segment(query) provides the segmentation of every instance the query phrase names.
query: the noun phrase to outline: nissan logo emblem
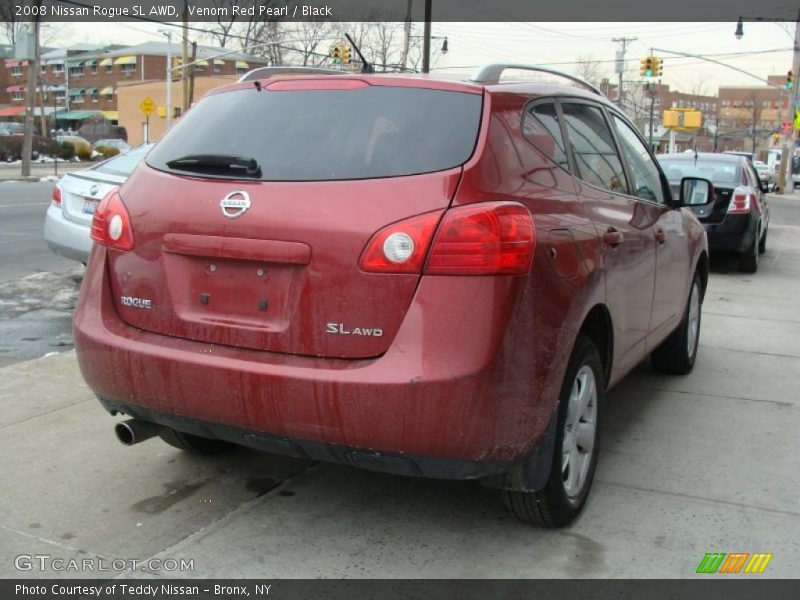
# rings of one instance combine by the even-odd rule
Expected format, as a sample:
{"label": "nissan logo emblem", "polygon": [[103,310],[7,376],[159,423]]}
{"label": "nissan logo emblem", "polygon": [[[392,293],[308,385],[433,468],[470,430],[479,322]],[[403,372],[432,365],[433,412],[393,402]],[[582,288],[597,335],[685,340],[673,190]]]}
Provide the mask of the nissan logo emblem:
{"label": "nissan logo emblem", "polygon": [[90,187],[89,191],[92,196],[97,195],[100,189],[99,185],[95,184]]}
{"label": "nissan logo emblem", "polygon": [[237,218],[244,214],[250,207],[251,204],[249,196],[246,191],[233,191],[225,196],[220,202],[220,207],[223,215],[228,218],[233,219]]}

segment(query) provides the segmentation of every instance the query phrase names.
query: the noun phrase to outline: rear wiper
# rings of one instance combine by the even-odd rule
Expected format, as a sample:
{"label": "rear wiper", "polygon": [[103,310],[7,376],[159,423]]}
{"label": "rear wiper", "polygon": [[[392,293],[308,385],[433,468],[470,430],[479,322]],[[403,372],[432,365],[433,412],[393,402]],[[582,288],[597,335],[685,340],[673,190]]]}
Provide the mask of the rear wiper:
{"label": "rear wiper", "polygon": [[246,176],[253,177],[259,177],[261,174],[261,167],[255,158],[246,157],[235,155],[211,154],[199,154],[195,155],[189,155],[171,160],[166,162],[167,166],[175,169],[204,171],[218,169],[226,169],[235,173],[243,172]]}

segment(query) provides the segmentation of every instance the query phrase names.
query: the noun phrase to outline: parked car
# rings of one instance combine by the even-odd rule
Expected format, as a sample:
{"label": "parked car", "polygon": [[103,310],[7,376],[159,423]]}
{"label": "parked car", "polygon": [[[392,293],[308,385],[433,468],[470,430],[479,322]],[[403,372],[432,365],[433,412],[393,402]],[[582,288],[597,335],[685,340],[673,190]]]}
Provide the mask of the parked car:
{"label": "parked car", "polygon": [[766,251],[769,222],[769,209],[766,196],[767,186],[760,181],[751,163],[744,156],[733,154],[698,153],[697,155],[673,154],[658,155],[658,159],[673,189],[677,189],[683,177],[705,177],[713,182],[715,190],[714,205],[691,208],[705,228],[711,252],[735,252],[739,254],[740,270],[751,273],[757,272],[759,255]]}
{"label": "parked car", "polygon": [[796,155],[792,157],[791,166],[792,179],[793,187],[792,191],[796,190],[799,185],[800,187],[800,156]]}
{"label": "parked car", "polygon": [[[24,123],[9,121],[0,122],[0,135],[14,135],[23,136],[25,130]],[[35,124],[33,127],[33,134],[37,136],[39,135],[39,129]]]}
{"label": "parked car", "polygon": [[152,145],[144,145],[83,170],[66,173],[54,187],[51,204],[46,213],[44,232],[44,238],[49,248],[55,253],[70,259],[86,264],[92,244],[90,231],[93,215],[100,200],[110,191],[123,183],[141,160]]}
{"label": "parked car", "polygon": [[767,188],[771,191],[774,189],[776,182],[776,175],[775,170],[762,161],[755,160],[752,164],[755,171],[761,181],[767,184]]}
{"label": "parked car", "polygon": [[93,152],[89,141],[79,136],[71,135],[61,135],[56,137],[56,141],[59,143],[68,143],[72,146],[76,153],[83,151],[89,153]]}
{"label": "parked car", "polygon": [[103,147],[116,149],[121,153],[127,152],[133,148],[125,141],[121,139],[102,139],[97,141],[94,145],[95,151]]}
{"label": "parked car", "polygon": [[95,142],[101,139],[121,139],[126,142],[128,138],[126,128],[116,125],[104,119],[95,119],[85,121],[78,130],[77,134],[91,142]]}
{"label": "parked car", "polygon": [[120,441],[129,445],[154,436],[188,452],[214,453],[236,444],[279,454],[335,462],[402,475],[479,480],[502,490],[507,506],[523,521],[558,527],[571,522],[585,505],[595,470],[605,391],[650,354],[656,367],[669,373],[688,373],[695,363],[708,270],[706,232],[686,204],[701,205],[713,198],[713,185],[702,178],[684,178],[676,200],[644,139],[626,117],[596,89],[538,83],[499,83],[504,64],[481,68],[469,83],[423,78],[359,75],[272,77],[273,69],[260,69],[203,97],[163,138],[120,189],[107,195],[95,212],[91,233],[95,241],[75,315],[75,342],[82,374],[107,411],[132,417],[115,427]]}

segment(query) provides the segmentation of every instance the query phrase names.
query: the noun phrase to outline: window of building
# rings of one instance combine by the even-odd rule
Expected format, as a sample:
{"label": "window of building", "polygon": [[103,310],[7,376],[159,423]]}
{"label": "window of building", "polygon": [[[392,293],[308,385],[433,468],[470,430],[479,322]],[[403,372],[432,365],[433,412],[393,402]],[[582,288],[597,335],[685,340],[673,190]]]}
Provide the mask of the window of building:
{"label": "window of building", "polygon": [[15,66],[10,68],[10,74],[14,77],[20,77],[22,74],[22,68],[19,66]]}
{"label": "window of building", "polygon": [[110,63],[105,66],[105,72],[108,73],[112,73],[113,71],[113,63]]}
{"label": "window of building", "polygon": [[60,63],[54,63],[56,64],[52,64],[51,69],[52,73],[61,75],[64,71],[64,65]]}
{"label": "window of building", "polygon": [[83,74],[83,67],[81,66],[75,66],[73,67],[69,67],[69,77],[77,79],[77,78],[81,78]]}
{"label": "window of building", "polygon": [[25,93],[22,91],[15,91],[11,93],[11,97],[12,101],[21,101],[25,99]]}
{"label": "window of building", "polygon": [[98,67],[96,63],[90,65],[90,73],[93,74],[97,74],[98,72]]}
{"label": "window of building", "polygon": [[136,68],[136,64],[125,64],[123,65],[122,66],[122,71],[124,75],[129,76],[133,74],[135,72]]}

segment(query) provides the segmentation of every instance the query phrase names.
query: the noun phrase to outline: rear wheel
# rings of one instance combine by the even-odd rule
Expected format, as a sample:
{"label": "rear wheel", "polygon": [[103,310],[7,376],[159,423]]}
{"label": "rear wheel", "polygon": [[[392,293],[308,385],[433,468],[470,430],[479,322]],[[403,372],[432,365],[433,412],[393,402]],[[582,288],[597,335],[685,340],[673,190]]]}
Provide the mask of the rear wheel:
{"label": "rear wheel", "polygon": [[679,326],[651,355],[652,364],[659,371],[670,374],[687,374],[693,369],[697,354],[701,321],[702,295],[699,276],[696,274],[693,281],[683,318]]}
{"label": "rear wheel", "polygon": [[757,236],[753,241],[752,245],[744,252],[740,254],[739,259],[740,270],[743,272],[754,273],[758,271],[759,253],[759,242]]}
{"label": "rear wheel", "polygon": [[163,441],[172,446],[179,449],[193,454],[204,455],[210,455],[222,453],[235,448],[235,445],[225,441],[206,438],[178,431],[168,428],[163,428],[159,434]]}
{"label": "rear wheel", "polygon": [[759,254],[764,254],[766,251],[766,244],[767,240],[768,228],[766,228],[763,233],[759,242],[759,245],[758,250]]}
{"label": "rear wheel", "polygon": [[576,518],[585,504],[592,483],[597,461],[600,410],[603,402],[605,386],[601,361],[596,347],[588,338],[580,336],[576,342],[561,391],[557,433],[549,479],[545,487],[537,492],[503,490],[503,498],[507,507],[519,521],[550,528],[566,526]]}

